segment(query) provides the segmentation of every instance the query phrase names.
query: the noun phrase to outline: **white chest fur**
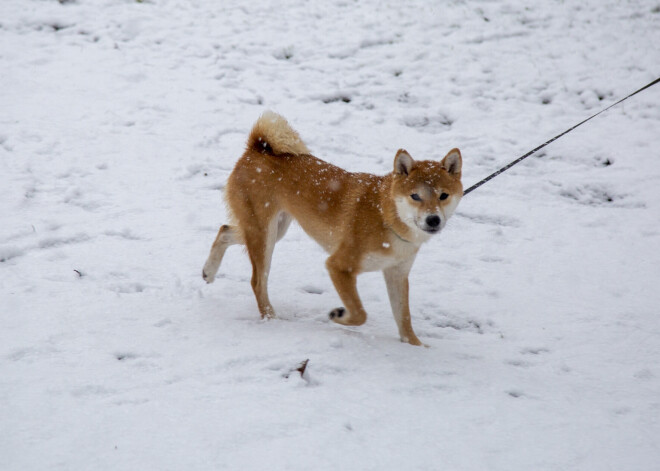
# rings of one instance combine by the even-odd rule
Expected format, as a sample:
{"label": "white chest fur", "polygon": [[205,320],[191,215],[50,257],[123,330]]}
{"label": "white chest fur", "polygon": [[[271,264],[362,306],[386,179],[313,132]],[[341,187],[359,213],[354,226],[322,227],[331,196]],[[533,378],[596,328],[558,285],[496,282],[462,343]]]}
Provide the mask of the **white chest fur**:
{"label": "white chest fur", "polygon": [[365,254],[361,263],[361,272],[377,271],[381,271],[388,268],[401,265],[405,265],[409,266],[413,263],[420,246],[419,245],[404,241],[393,234],[389,240],[383,243],[384,252],[374,252]]}

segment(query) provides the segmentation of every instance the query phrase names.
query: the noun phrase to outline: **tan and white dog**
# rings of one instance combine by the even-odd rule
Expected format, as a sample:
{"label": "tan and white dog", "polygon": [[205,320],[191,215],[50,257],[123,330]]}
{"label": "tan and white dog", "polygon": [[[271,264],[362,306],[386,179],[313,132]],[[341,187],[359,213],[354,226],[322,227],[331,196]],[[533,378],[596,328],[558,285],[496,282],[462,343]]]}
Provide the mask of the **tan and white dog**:
{"label": "tan and white dog", "polygon": [[395,154],[393,172],[384,176],[348,172],[313,156],[297,134],[282,116],[267,111],[256,122],[247,141],[247,147],[228,179],[225,194],[233,224],[221,226],[203,269],[203,278],[209,283],[213,282],[227,247],[236,244],[245,244],[253,268],[251,282],[262,318],[272,318],[275,314],[268,297],[267,284],[274,244],[283,237],[293,219],[330,254],[325,266],[345,307],[334,309],[329,316],[335,322],[345,325],[361,325],[366,321],[367,315],[356,289],[356,276],[363,272],[381,270],[384,275],[392,309],[402,341],[415,345],[422,345],[412,328],[409,307],[408,275],[420,246],[443,228],[464,194],[461,179],[462,158],[458,149],[451,150],[441,162],[427,160],[416,161],[403,149]]}

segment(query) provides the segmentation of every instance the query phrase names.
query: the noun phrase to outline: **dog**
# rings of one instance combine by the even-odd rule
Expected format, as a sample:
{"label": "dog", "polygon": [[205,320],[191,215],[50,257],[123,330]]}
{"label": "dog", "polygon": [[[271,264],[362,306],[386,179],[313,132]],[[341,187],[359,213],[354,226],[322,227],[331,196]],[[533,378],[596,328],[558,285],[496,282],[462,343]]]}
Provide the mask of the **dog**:
{"label": "dog", "polygon": [[267,285],[274,245],[284,236],[293,219],[330,254],[325,265],[344,306],[330,311],[329,318],[336,323],[353,326],[365,324],[367,316],[356,287],[356,277],[362,272],[383,271],[393,314],[397,324],[401,341],[414,345],[422,345],[412,328],[409,306],[409,273],[421,245],[443,229],[459,203],[463,194],[461,179],[462,159],[460,151],[454,147],[440,162],[429,160],[415,161],[406,150],[399,149],[394,158],[392,172],[384,176],[349,172],[313,156],[298,134],[282,116],[268,110],[255,123],[249,135],[245,151],[230,175],[224,192],[231,218],[231,224],[221,226],[202,272],[203,279],[208,283],[213,282],[227,247],[237,244],[245,244],[252,266],[251,284],[262,318],[274,318],[275,313],[269,299]]}

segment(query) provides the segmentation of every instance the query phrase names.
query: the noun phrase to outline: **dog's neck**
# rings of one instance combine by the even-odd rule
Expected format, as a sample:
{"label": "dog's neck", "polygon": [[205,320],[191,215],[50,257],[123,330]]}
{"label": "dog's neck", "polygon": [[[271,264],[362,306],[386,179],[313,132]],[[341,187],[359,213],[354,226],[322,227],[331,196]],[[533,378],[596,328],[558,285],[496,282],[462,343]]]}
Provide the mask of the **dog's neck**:
{"label": "dog's neck", "polygon": [[413,242],[404,238],[400,235],[390,226],[388,226],[389,230],[400,240],[406,243],[413,244],[414,244]]}

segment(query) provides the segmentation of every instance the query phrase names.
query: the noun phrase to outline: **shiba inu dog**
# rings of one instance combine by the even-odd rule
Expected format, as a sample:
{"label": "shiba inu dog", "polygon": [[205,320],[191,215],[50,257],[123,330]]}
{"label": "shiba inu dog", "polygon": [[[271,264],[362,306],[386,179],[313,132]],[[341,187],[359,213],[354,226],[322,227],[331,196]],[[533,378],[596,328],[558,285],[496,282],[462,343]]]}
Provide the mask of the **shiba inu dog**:
{"label": "shiba inu dog", "polygon": [[462,158],[459,149],[452,149],[441,162],[426,160],[416,161],[402,148],[394,156],[393,171],[385,176],[349,172],[312,156],[308,148],[284,118],[272,112],[266,112],[256,122],[248,138],[245,152],[238,161],[226,184],[225,195],[232,221],[230,225],[221,226],[202,272],[203,278],[209,283],[213,282],[227,247],[236,244],[245,244],[253,268],[251,283],[262,318],[274,317],[275,313],[269,300],[267,284],[274,244],[283,237],[293,219],[330,254],[326,265],[333,283],[345,307],[336,308],[328,315],[334,322],[345,325],[361,325],[366,321],[367,315],[356,289],[356,277],[364,271],[383,271],[392,310],[402,341],[415,345],[422,345],[412,328],[409,306],[408,275],[420,246],[443,229],[464,194],[461,179]]}

